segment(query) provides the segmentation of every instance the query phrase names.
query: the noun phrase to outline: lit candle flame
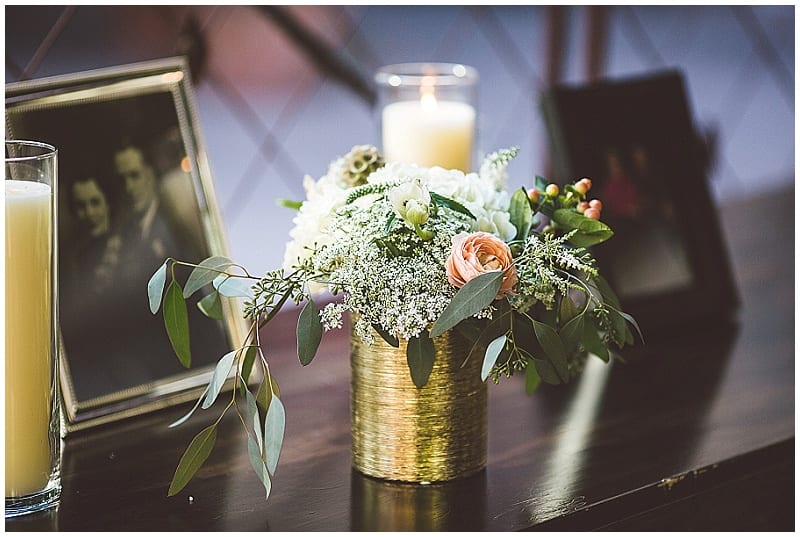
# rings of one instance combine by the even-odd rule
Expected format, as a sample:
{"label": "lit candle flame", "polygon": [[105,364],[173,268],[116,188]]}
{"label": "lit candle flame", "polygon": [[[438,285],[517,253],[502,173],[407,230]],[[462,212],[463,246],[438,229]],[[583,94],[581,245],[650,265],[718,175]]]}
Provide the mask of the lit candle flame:
{"label": "lit candle flame", "polygon": [[435,110],[437,106],[437,100],[434,93],[435,82],[434,77],[426,76],[422,80],[420,86],[420,100],[422,109],[429,112]]}

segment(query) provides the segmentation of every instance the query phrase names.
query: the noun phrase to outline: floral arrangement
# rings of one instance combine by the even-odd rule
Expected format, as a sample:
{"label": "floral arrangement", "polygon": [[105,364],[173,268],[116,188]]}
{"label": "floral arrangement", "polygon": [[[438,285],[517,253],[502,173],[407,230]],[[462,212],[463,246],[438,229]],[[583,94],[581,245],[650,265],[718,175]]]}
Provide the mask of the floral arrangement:
{"label": "floral arrangement", "polygon": [[[517,153],[516,147],[488,155],[478,173],[385,162],[374,146],[358,146],[332,163],[326,175],[317,180],[305,177],[306,201],[282,203],[298,210],[282,268],[257,277],[225,257],[212,257],[196,265],[168,258],[147,284],[153,314],[162,306],[167,332],[180,362],[190,365],[185,299],[210,284],[213,290],[198,303],[207,317],[222,318],[221,297],[244,297],[244,315],[251,325],[243,345],[220,358],[206,390],[192,410],[172,425],[184,423],[198,407],[209,408],[218,397],[226,380],[234,373],[243,404],[234,391],[219,420],[231,407],[239,414],[248,436],[248,451],[253,468],[269,494],[283,439],[285,415],[277,382],[270,374],[265,350],[259,343],[259,332],[289,300],[304,305],[297,321],[297,353],[304,366],[314,358],[324,331],[342,327],[344,313],[353,313],[353,331],[367,344],[379,337],[394,347],[406,339],[409,373],[416,387],[424,388],[433,367],[436,337],[456,329],[473,345],[467,359],[482,360],[482,379],[494,380],[524,372],[526,392],[532,393],[540,383],[562,384],[578,373],[590,352],[606,362],[623,346],[635,342],[631,327],[639,331],[634,318],[622,311],[618,300],[599,272],[588,248],[611,238],[612,230],[600,220],[602,202],[588,199],[592,183],[587,177],[561,187],[536,176],[534,189],[506,192],[507,166]],[[215,442],[217,421],[194,437],[179,463],[168,494],[179,492],[209,456]],[[313,297],[325,290],[342,298],[319,308]],[[193,267],[183,287],[175,277],[176,265]],[[251,389],[250,380],[257,370],[261,373],[257,388]]]}

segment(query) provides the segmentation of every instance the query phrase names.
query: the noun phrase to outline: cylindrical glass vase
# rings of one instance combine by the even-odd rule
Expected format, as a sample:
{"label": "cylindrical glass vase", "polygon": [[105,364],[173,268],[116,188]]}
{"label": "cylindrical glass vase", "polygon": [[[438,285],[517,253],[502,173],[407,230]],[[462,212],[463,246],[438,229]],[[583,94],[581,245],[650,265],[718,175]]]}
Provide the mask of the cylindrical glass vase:
{"label": "cylindrical glass vase", "polygon": [[22,141],[6,141],[5,168],[5,409],[5,517],[12,517],[47,509],[58,504],[61,492],[60,465],[62,437],[58,370],[57,267],[56,213],[57,201],[57,150],[45,143]]}
{"label": "cylindrical glass vase", "polygon": [[417,388],[412,381],[406,356],[406,342],[402,340],[398,348],[392,347],[376,334],[374,344],[366,344],[351,330],[351,423],[354,467],[363,474],[382,479],[421,483],[446,481],[474,474],[485,467],[487,440],[487,387],[480,377],[481,360],[473,359],[462,367],[471,345],[459,334],[451,330],[435,339],[435,362],[427,384],[422,388]]}
{"label": "cylindrical glass vase", "polygon": [[468,172],[473,170],[476,142],[477,98],[478,74],[474,68],[460,64],[440,63],[405,63],[386,66],[379,69],[375,76],[380,114],[382,150],[387,162],[402,162],[426,167],[435,166]]}

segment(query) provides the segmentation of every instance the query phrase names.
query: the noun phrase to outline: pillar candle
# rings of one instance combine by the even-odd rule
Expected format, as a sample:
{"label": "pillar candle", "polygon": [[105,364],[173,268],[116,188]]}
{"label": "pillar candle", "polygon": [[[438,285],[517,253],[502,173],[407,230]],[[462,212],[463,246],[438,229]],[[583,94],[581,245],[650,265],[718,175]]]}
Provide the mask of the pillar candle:
{"label": "pillar candle", "polygon": [[51,378],[51,236],[51,189],[48,185],[31,181],[5,180],[5,276],[6,280],[5,341],[5,488],[6,496],[20,496],[43,490],[50,476],[49,428],[51,383],[57,380]]}
{"label": "pillar candle", "polygon": [[466,172],[471,171],[476,112],[472,106],[464,102],[437,100],[429,94],[416,101],[401,101],[388,104],[382,111],[382,140],[385,159],[389,162],[397,161],[427,166],[439,166],[449,169],[458,169]]}

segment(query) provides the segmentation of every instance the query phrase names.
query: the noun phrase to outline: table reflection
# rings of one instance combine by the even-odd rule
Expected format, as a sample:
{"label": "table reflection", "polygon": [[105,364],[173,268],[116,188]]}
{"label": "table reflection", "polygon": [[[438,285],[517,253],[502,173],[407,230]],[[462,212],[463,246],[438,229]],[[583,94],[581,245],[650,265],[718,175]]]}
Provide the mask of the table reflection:
{"label": "table reflection", "polygon": [[387,481],[371,478],[353,470],[351,476],[351,531],[452,531],[456,530],[477,531],[485,528],[487,515],[486,471],[482,471],[472,476],[447,482],[425,485]]}

